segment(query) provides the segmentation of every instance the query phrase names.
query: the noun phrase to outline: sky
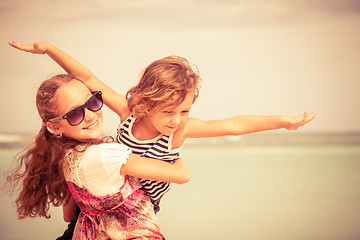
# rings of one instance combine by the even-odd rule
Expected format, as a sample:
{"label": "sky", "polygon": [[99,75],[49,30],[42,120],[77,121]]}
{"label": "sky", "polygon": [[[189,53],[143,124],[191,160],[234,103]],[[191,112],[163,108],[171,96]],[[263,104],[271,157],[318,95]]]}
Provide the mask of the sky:
{"label": "sky", "polygon": [[[40,82],[55,74],[65,72],[46,55],[34,55],[11,48],[7,43],[12,39],[29,45],[36,41],[49,41],[78,60],[90,69],[101,79],[117,91],[124,94],[131,86],[135,85],[142,70],[153,61],[169,55],[181,55],[198,67],[203,80],[199,99],[194,103],[190,116],[206,120],[226,118],[237,115],[299,115],[306,110],[317,112],[316,119],[299,131],[306,132],[360,132],[360,0],[257,0],[185,0],[181,1],[159,0],[106,0],[102,1],[88,0],[71,1],[67,0],[58,1],[36,0],[27,0],[0,1],[0,59],[1,117],[0,132],[11,133],[36,133],[42,125],[35,106],[35,94]],[[108,109],[104,108],[104,128],[106,133],[114,133],[120,119]]]}

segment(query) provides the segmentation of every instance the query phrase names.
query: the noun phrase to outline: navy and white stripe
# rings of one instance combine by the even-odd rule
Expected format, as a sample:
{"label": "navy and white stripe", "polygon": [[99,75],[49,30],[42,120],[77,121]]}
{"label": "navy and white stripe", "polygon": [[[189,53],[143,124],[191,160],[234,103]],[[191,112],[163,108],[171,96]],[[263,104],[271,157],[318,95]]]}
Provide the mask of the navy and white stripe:
{"label": "navy and white stripe", "polygon": [[[136,119],[131,115],[121,124],[120,124],[117,130],[117,142],[127,145],[131,149],[133,153],[146,157],[158,159],[172,163],[179,157],[180,148],[172,150],[171,148],[172,136],[160,135],[154,139],[146,140],[138,140],[132,135],[131,130],[134,123]],[[142,185],[142,189],[147,192],[150,198],[154,205],[155,210],[158,209],[158,205],[161,198],[170,188],[170,182],[165,182],[140,179]]]}

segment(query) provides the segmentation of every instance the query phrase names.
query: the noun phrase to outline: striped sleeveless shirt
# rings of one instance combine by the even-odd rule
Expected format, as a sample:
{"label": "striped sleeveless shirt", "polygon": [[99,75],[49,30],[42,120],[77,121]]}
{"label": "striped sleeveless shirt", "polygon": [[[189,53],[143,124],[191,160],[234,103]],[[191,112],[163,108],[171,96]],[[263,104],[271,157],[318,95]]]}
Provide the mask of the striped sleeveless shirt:
{"label": "striped sleeveless shirt", "polygon": [[[176,149],[172,149],[172,139],[173,135],[169,136],[163,135],[161,134],[156,137],[152,139],[146,140],[139,140],[135,138],[132,134],[132,128],[136,118],[131,115],[122,123],[118,127],[116,140],[120,143],[127,145],[131,149],[133,153],[145,157],[159,159],[171,163],[175,162],[175,160],[179,158],[181,147]],[[159,211],[160,208],[159,205],[160,200],[165,193],[170,190],[170,183],[168,182],[140,179],[140,182],[144,191],[148,194],[151,201],[153,203],[155,212]]]}

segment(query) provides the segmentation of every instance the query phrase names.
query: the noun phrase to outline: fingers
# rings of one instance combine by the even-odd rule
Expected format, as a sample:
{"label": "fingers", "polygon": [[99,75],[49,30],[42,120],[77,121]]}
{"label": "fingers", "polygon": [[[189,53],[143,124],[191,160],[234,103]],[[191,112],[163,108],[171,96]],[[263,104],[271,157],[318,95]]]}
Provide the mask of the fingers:
{"label": "fingers", "polygon": [[9,44],[11,46],[15,48],[17,48],[18,44],[18,42],[17,42],[13,40],[14,41],[10,41]]}
{"label": "fingers", "polygon": [[11,42],[10,40],[9,45],[15,48],[23,51],[27,51],[27,52],[32,50],[33,49],[32,45],[25,45],[18,42],[14,40],[12,41]]}
{"label": "fingers", "polygon": [[305,119],[307,124],[309,122],[312,121],[315,117],[316,113],[315,112],[311,112],[313,113],[308,114]]}
{"label": "fingers", "polygon": [[317,113],[313,112],[309,113],[310,112],[306,111],[301,115],[299,116],[293,117],[293,121],[288,125],[285,128],[285,129],[290,130],[296,130],[300,127],[303,126],[311,121],[315,118],[315,114]]}
{"label": "fingers", "polygon": [[11,41],[10,40],[9,45],[19,50],[35,54],[45,54],[46,52],[46,45],[40,42],[35,42],[31,45],[27,45],[20,43],[16,41]]}
{"label": "fingers", "polygon": [[302,114],[302,115],[298,117],[298,122],[294,124],[291,130],[296,130],[300,127],[305,125],[311,121],[315,118],[315,112],[308,113],[310,112],[306,111]]}
{"label": "fingers", "polygon": [[10,41],[9,44],[10,45],[16,48],[18,48],[24,45],[14,40],[12,41]]}
{"label": "fingers", "polygon": [[308,111],[305,111],[303,115],[302,114],[303,120],[301,126],[302,126],[308,123],[314,119],[315,118],[315,114],[317,113],[313,112],[309,113]]}

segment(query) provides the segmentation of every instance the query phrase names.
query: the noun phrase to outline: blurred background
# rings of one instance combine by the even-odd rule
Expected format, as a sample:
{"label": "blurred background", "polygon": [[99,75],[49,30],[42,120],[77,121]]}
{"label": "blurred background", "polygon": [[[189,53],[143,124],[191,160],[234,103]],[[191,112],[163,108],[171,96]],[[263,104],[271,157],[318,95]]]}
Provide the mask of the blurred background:
{"label": "blurred background", "polygon": [[[356,0],[273,0],[269,1],[231,0],[222,1],[206,0],[163,1],[128,0],[80,1],[13,0],[0,2],[0,90],[1,109],[0,140],[1,174],[10,168],[12,159],[40,128],[41,124],[35,106],[35,93],[39,84],[50,76],[64,71],[45,55],[34,55],[11,48],[7,41],[16,40],[29,45],[36,41],[49,41],[74,57],[90,69],[101,79],[117,91],[125,94],[130,87],[136,84],[141,71],[154,60],[170,55],[181,55],[197,66],[203,79],[200,96],[192,107],[191,116],[203,119],[218,119],[238,115],[299,115],[306,110],[318,112],[314,121],[295,132],[280,130],[237,137],[187,141],[182,154],[192,172],[192,179],[187,185],[175,186],[164,198],[158,218],[163,232],[168,239],[291,239],[359,239],[360,161],[360,80],[360,2]],[[61,209],[53,208],[51,220],[35,219],[17,220],[12,197],[2,194],[1,202],[0,239],[54,239],[65,230],[66,225],[62,220]],[[106,107],[104,113],[105,134],[114,135],[120,119]]]}

